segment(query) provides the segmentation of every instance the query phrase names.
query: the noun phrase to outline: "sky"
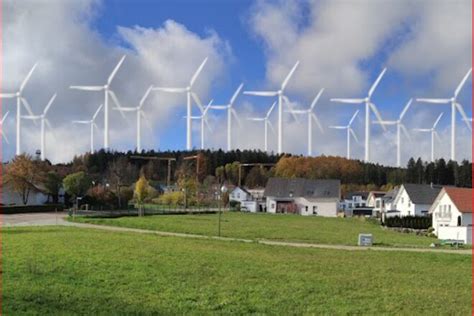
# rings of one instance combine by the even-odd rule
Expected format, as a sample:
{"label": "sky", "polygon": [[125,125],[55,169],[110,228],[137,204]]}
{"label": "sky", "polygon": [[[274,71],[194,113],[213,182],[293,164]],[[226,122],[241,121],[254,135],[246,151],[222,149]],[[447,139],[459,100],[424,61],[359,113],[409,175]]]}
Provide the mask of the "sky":
{"label": "sky", "polygon": [[[323,131],[313,128],[313,155],[346,155],[346,138],[344,132],[327,128],[331,125],[345,125],[357,109],[363,114],[363,106],[332,103],[329,98],[341,97],[363,98],[383,67],[388,69],[371,98],[385,120],[395,120],[411,97],[450,97],[470,67],[472,53],[471,0],[368,1],[341,0],[297,1],[203,0],[121,1],[101,0],[68,1],[54,0],[4,0],[2,25],[3,53],[2,92],[15,92],[33,64],[39,62],[23,93],[35,113],[40,113],[53,93],[59,94],[47,116],[53,128],[46,131],[46,157],[53,162],[66,162],[89,149],[89,131],[86,126],[74,125],[71,120],[89,120],[104,98],[102,93],[71,90],[69,85],[103,85],[122,55],[127,56],[111,85],[123,106],[136,106],[149,86],[186,86],[195,70],[206,56],[209,60],[196,82],[194,89],[204,104],[213,99],[215,104],[226,104],[240,83],[244,83],[244,90],[277,90],[296,60],[301,62],[285,91],[295,108],[306,109],[320,89],[325,89],[314,110],[323,125]],[[172,150],[185,149],[185,95],[153,92],[142,107],[146,118],[142,128],[143,149]],[[445,113],[437,128],[440,138],[435,144],[435,157],[449,158],[451,109],[448,105],[431,105],[414,102],[403,119],[412,139],[402,138],[402,164],[412,157],[430,158],[431,146],[430,135],[413,131],[414,128],[430,128],[440,113]],[[242,125],[233,124],[233,149],[264,149],[263,125],[246,118],[264,115],[274,100],[269,98],[240,95],[233,105]],[[117,111],[110,111],[111,150],[133,150],[136,146],[135,117],[129,112],[124,119]],[[371,128],[371,161],[394,166],[396,161],[395,130],[392,126],[385,132],[375,123]],[[294,118],[285,112],[283,150],[296,154],[307,154],[307,117]],[[210,130],[205,131],[206,148],[226,148],[226,120],[224,111],[209,111]],[[10,112],[2,128],[10,143],[3,142],[3,161],[11,159],[15,151],[15,100],[3,99],[2,113]],[[471,132],[457,113],[457,159],[471,159]],[[22,151],[32,154],[40,147],[39,126],[25,120],[22,124]],[[364,152],[364,117],[360,114],[352,126],[360,142],[352,142],[352,157],[362,159]],[[468,117],[472,116],[472,77],[469,78],[458,99]],[[96,150],[103,144],[103,112],[97,117]],[[200,124],[196,121],[193,126],[193,147],[200,148]],[[269,133],[269,149],[276,152],[276,134]],[[193,105],[193,115],[199,115],[199,108]],[[276,125],[276,110],[270,118]]]}

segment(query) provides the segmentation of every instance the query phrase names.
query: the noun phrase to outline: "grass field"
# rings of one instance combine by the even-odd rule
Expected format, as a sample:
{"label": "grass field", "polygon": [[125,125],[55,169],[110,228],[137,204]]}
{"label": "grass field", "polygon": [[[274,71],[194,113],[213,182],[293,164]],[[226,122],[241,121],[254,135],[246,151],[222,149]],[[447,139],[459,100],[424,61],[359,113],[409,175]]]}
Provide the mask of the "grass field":
{"label": "grass field", "polygon": [[[357,245],[358,233],[373,233],[375,245],[384,246],[427,247],[432,243],[437,241],[436,239],[391,231],[383,229],[379,225],[362,218],[342,218],[308,217],[293,215],[252,214],[246,213],[226,212],[222,215],[221,226],[221,235],[227,237],[254,239],[265,239],[347,245]],[[125,217],[109,219],[103,218],[75,218],[80,222],[138,228],[171,232],[190,233],[204,235],[217,235],[218,219],[218,214],[208,215],[166,215],[148,216],[140,218],[136,217]]]}
{"label": "grass field", "polygon": [[466,315],[471,314],[471,257],[445,254],[390,252],[350,252],[338,250],[301,249],[212,240],[202,240],[127,233],[104,232],[97,230],[61,227],[37,228],[3,228],[3,310],[6,315],[33,314],[219,314],[246,314],[250,313],[283,315],[318,314],[333,314]]}

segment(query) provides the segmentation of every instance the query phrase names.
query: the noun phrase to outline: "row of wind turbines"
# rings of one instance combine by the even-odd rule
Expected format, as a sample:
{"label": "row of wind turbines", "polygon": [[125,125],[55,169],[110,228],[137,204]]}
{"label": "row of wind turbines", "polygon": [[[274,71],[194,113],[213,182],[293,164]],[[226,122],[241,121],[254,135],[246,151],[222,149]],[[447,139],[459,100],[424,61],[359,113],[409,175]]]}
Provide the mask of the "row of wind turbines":
{"label": "row of wind turbines", "polygon": [[[102,92],[104,96],[104,103],[100,105],[89,120],[75,120],[71,123],[88,125],[90,129],[90,150],[94,152],[94,129],[97,128],[96,120],[102,109],[104,113],[104,134],[103,149],[109,149],[109,118],[110,112],[109,98],[116,104],[113,109],[118,111],[125,117],[126,112],[135,112],[136,118],[136,149],[141,152],[141,121],[146,117],[143,108],[147,99],[153,91],[186,95],[186,150],[192,150],[192,120],[199,120],[201,124],[200,128],[201,136],[201,148],[204,149],[205,144],[204,133],[205,127],[211,129],[207,117],[209,110],[227,111],[227,150],[232,150],[232,127],[234,118],[240,126],[240,120],[234,108],[234,104],[244,87],[243,82],[239,85],[227,104],[214,105],[212,100],[204,107],[197,93],[193,89],[195,83],[207,62],[208,58],[204,59],[192,76],[187,86],[183,87],[158,87],[150,85],[136,107],[123,107],[115,93],[111,88],[111,84],[126,57],[124,54],[103,85],[95,86],[76,85],[70,86],[71,89],[96,92]],[[307,109],[295,109],[294,104],[285,93],[285,89],[299,65],[299,60],[290,70],[278,90],[266,91],[242,91],[246,95],[273,98],[274,102],[263,117],[250,117],[246,120],[263,123],[264,127],[264,150],[268,151],[268,135],[269,129],[276,131],[269,117],[277,107],[277,153],[283,153],[283,136],[284,129],[283,118],[284,112],[289,113],[298,121],[298,116],[306,115],[307,121],[307,153],[310,157],[313,152],[313,121],[323,133],[323,127],[314,110],[324,91],[321,88]],[[364,161],[370,161],[370,148],[371,124],[378,124],[386,131],[388,126],[396,126],[397,166],[401,166],[401,132],[410,140],[410,135],[402,122],[414,99],[408,101],[397,120],[383,120],[379,111],[371,99],[376,89],[387,70],[385,67],[370,88],[366,96],[362,98],[330,98],[331,102],[360,105],[365,105],[365,150]],[[23,94],[26,85],[38,64],[35,64],[22,82],[18,91],[9,93],[1,93],[0,98],[11,98],[16,99],[16,155],[21,154],[21,119],[30,120],[34,122],[40,121],[41,159],[45,160],[45,126],[52,128],[46,116],[56,97],[56,92],[51,98],[40,115],[33,114],[31,107]],[[467,127],[471,130],[472,118],[468,118],[462,107],[457,100],[458,95],[472,72],[472,67],[462,79],[451,98],[436,99],[430,98],[417,98],[416,102],[434,104],[451,104],[451,159],[456,160],[455,138],[456,134],[456,112],[460,113]],[[351,158],[351,137],[358,142],[358,139],[352,127],[353,122],[359,113],[358,109],[346,125],[330,126],[328,128],[346,131],[347,145],[347,158]],[[431,133],[431,160],[434,160],[435,138],[439,138],[436,128],[444,113],[441,113],[431,128],[418,128],[414,131]],[[200,115],[192,115],[193,101],[200,110]],[[25,108],[29,115],[22,115],[22,104]],[[375,115],[377,121],[371,122],[371,112]],[[8,111],[1,120],[2,125],[8,114]],[[8,141],[2,127],[2,136]]]}

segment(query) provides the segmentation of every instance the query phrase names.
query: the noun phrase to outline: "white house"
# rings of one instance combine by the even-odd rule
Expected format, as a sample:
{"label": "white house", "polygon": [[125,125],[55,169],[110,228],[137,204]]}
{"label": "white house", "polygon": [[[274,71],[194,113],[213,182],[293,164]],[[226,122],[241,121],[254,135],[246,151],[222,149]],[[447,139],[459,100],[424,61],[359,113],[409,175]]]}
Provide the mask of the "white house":
{"label": "white house", "polygon": [[424,216],[428,215],[429,210],[442,188],[441,186],[418,184],[402,184],[399,189],[392,203],[392,208],[395,214],[401,217],[410,216]]}
{"label": "white house", "polygon": [[400,214],[395,210],[393,210],[393,202],[398,192],[398,187],[395,188],[385,193],[383,196],[375,198],[375,205],[373,211],[375,216],[381,216],[383,221],[385,217],[395,216]]}
{"label": "white house", "polygon": [[434,233],[442,240],[453,240],[462,241],[463,243],[472,244],[472,189],[468,188],[462,188],[444,187],[436,198],[435,201],[429,211],[432,215],[432,225],[434,229]]}
{"label": "white house", "polygon": [[[23,202],[22,197],[19,193],[15,192],[12,187],[8,182],[4,182],[1,189],[1,203],[6,206],[21,206],[25,205]],[[36,186],[33,186],[30,191],[26,205],[42,205],[48,202],[48,195],[40,188]]]}
{"label": "white house", "polygon": [[366,208],[367,202],[368,192],[352,192],[347,194],[346,194],[340,205],[340,206],[342,210],[346,216],[353,216],[354,209]]}
{"label": "white house", "polygon": [[252,196],[245,188],[237,186],[230,192],[229,196],[229,200],[232,201],[241,202],[246,201],[250,201],[252,200]]}
{"label": "white house", "polygon": [[315,215],[332,217],[336,217],[339,209],[340,193],[340,180],[314,180],[299,178],[286,179],[282,178],[270,178],[267,183],[264,194],[266,201],[266,210],[270,213],[290,213],[304,215]]}

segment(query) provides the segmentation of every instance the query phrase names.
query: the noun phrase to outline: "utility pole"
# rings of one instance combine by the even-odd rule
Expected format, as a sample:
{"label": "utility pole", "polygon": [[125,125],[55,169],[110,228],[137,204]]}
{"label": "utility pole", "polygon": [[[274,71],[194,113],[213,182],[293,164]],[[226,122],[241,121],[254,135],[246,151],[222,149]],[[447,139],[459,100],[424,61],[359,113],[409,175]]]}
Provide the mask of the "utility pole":
{"label": "utility pole", "polygon": [[167,174],[167,186],[169,187],[171,183],[171,164],[172,162],[176,162],[176,158],[168,157],[163,157],[145,156],[133,156],[129,157],[132,159],[151,160],[163,161],[167,161],[167,169],[168,167]]}

